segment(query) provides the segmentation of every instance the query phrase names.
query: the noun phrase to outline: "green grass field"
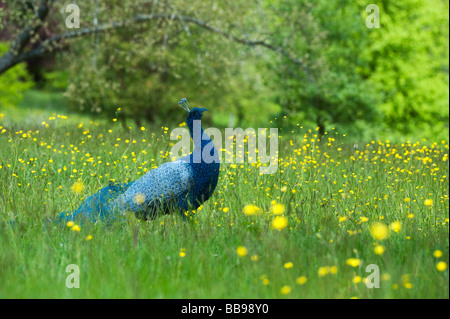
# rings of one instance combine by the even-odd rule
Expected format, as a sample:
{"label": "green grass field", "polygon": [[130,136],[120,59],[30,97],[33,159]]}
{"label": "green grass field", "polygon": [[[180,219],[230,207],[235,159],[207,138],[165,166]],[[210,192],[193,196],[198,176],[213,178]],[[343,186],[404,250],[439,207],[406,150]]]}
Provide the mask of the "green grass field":
{"label": "green grass field", "polygon": [[[61,212],[73,210],[88,196],[111,181],[135,180],[151,169],[171,159],[169,133],[172,128],[153,127],[124,129],[113,119],[95,122],[81,116],[20,109],[0,112],[0,298],[449,298],[449,256],[448,141],[361,141],[355,151],[352,137],[332,129],[320,139],[315,131],[300,126],[280,132],[279,165],[275,175],[259,175],[258,164],[222,164],[218,186],[213,196],[197,212],[189,212],[186,223],[180,216],[168,215],[146,222],[129,215],[127,221],[113,224],[84,224],[78,227],[57,224],[49,220]],[[66,288],[66,279],[71,273],[65,270],[70,264],[78,264],[80,271],[80,288]],[[379,266],[380,288],[367,288],[365,284],[372,272],[365,272],[370,263]],[[186,114],[180,112],[180,123]]]}

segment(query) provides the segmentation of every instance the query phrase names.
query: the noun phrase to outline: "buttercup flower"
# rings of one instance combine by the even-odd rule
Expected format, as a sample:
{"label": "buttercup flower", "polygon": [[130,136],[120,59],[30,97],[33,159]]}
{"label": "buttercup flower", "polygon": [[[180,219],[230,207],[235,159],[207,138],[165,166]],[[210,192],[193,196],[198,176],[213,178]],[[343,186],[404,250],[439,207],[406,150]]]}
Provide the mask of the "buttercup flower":
{"label": "buttercup flower", "polygon": [[394,221],[396,222],[391,223],[389,227],[391,230],[397,233],[398,232],[401,230],[401,223],[398,221]]}
{"label": "buttercup flower", "polygon": [[370,229],[370,232],[374,239],[379,240],[383,240],[387,239],[389,235],[389,231],[388,227],[384,224],[380,222],[376,222],[371,225],[369,229]]}
{"label": "buttercup flower", "polygon": [[250,204],[251,205],[248,205],[244,206],[243,211],[244,214],[248,215],[252,215],[256,214],[260,212],[260,208],[258,206]]}
{"label": "buttercup flower", "polygon": [[242,257],[247,255],[248,254],[248,250],[243,246],[238,246],[240,247],[237,247],[236,251],[238,255],[238,256]]}
{"label": "buttercup flower", "polygon": [[281,216],[276,216],[272,222],[272,228],[273,228],[280,231],[281,230],[286,227],[287,227],[288,223],[288,221],[286,217]]}
{"label": "buttercup flower", "polygon": [[346,264],[352,267],[356,267],[360,265],[361,261],[359,259],[355,258],[349,258],[346,262]]}
{"label": "buttercup flower", "polygon": [[438,262],[436,266],[436,269],[441,272],[447,269],[447,264],[445,262],[441,261],[442,262]]}
{"label": "buttercup flower", "polygon": [[279,203],[274,205],[270,208],[270,212],[276,215],[280,215],[284,213],[285,211],[285,206],[283,204]]}

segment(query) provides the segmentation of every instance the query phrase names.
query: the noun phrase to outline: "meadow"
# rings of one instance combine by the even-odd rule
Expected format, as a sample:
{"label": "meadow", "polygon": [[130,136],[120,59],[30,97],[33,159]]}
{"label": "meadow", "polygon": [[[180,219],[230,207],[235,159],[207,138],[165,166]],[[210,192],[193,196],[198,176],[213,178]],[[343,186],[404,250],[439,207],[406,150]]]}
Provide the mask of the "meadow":
{"label": "meadow", "polygon": [[[178,215],[165,215],[151,221],[142,221],[128,215],[126,222],[73,225],[53,221],[59,213],[76,209],[82,200],[110,182],[135,180],[151,169],[171,160],[169,132],[175,127],[123,127],[115,118],[96,120],[51,109],[38,111],[30,109],[0,111],[0,298],[398,298],[449,298],[449,254],[448,141],[410,140],[398,141],[376,140],[355,142],[351,136],[333,129],[320,136],[314,128],[306,128],[301,125],[280,130],[278,168],[276,173],[269,175],[260,174],[257,163],[222,163],[219,182],[214,195],[196,211],[187,212],[186,222]],[[80,288],[68,288],[66,266],[77,264],[80,270]],[[379,266],[380,288],[368,288],[365,284],[371,274],[365,268],[372,264]],[[180,111],[180,126],[183,126],[184,112]]]}

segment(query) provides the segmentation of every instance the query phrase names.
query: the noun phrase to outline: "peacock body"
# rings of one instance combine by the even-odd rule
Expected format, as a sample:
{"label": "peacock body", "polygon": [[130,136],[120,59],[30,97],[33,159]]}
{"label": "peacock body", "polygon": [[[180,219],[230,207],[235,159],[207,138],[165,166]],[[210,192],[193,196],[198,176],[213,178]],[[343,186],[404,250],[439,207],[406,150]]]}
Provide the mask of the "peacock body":
{"label": "peacock body", "polygon": [[[182,99],[179,103],[188,113],[186,120],[191,136],[194,141],[194,149],[192,153],[177,160],[165,163],[154,169],[149,171],[136,181],[128,183],[111,183],[86,199],[73,214],[62,213],[60,217],[66,220],[73,220],[79,218],[87,218],[94,221],[107,218],[117,218],[128,212],[134,212],[138,218],[151,219],[160,214],[165,214],[175,211],[182,214],[188,210],[197,208],[207,200],[213,193],[217,185],[220,169],[220,164],[217,150],[210,138],[200,125],[201,135],[201,140],[194,138],[194,123],[201,120],[205,108],[194,108],[190,110],[186,99]],[[205,152],[209,155],[207,160],[204,156]]]}

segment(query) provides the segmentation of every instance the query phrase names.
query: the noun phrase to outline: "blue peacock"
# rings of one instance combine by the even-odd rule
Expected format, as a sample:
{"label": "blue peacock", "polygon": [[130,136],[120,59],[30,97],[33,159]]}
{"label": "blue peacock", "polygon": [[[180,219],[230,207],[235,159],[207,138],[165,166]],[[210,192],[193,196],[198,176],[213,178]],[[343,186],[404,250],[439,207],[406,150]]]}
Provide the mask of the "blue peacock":
{"label": "blue peacock", "polygon": [[[127,212],[133,212],[138,218],[147,219],[153,219],[159,214],[166,214],[172,212],[179,212],[184,218],[184,212],[196,209],[211,197],[217,185],[220,169],[220,163],[217,149],[208,135],[204,132],[200,122],[205,108],[192,108],[184,97],[178,104],[188,112],[186,121],[191,136],[194,141],[194,149],[192,153],[177,160],[165,163],[150,171],[140,178],[132,182],[126,183],[111,183],[89,197],[72,213],[60,213],[59,218],[63,220],[89,220],[93,221],[119,218]],[[198,127],[201,139],[194,133],[194,126]]]}

